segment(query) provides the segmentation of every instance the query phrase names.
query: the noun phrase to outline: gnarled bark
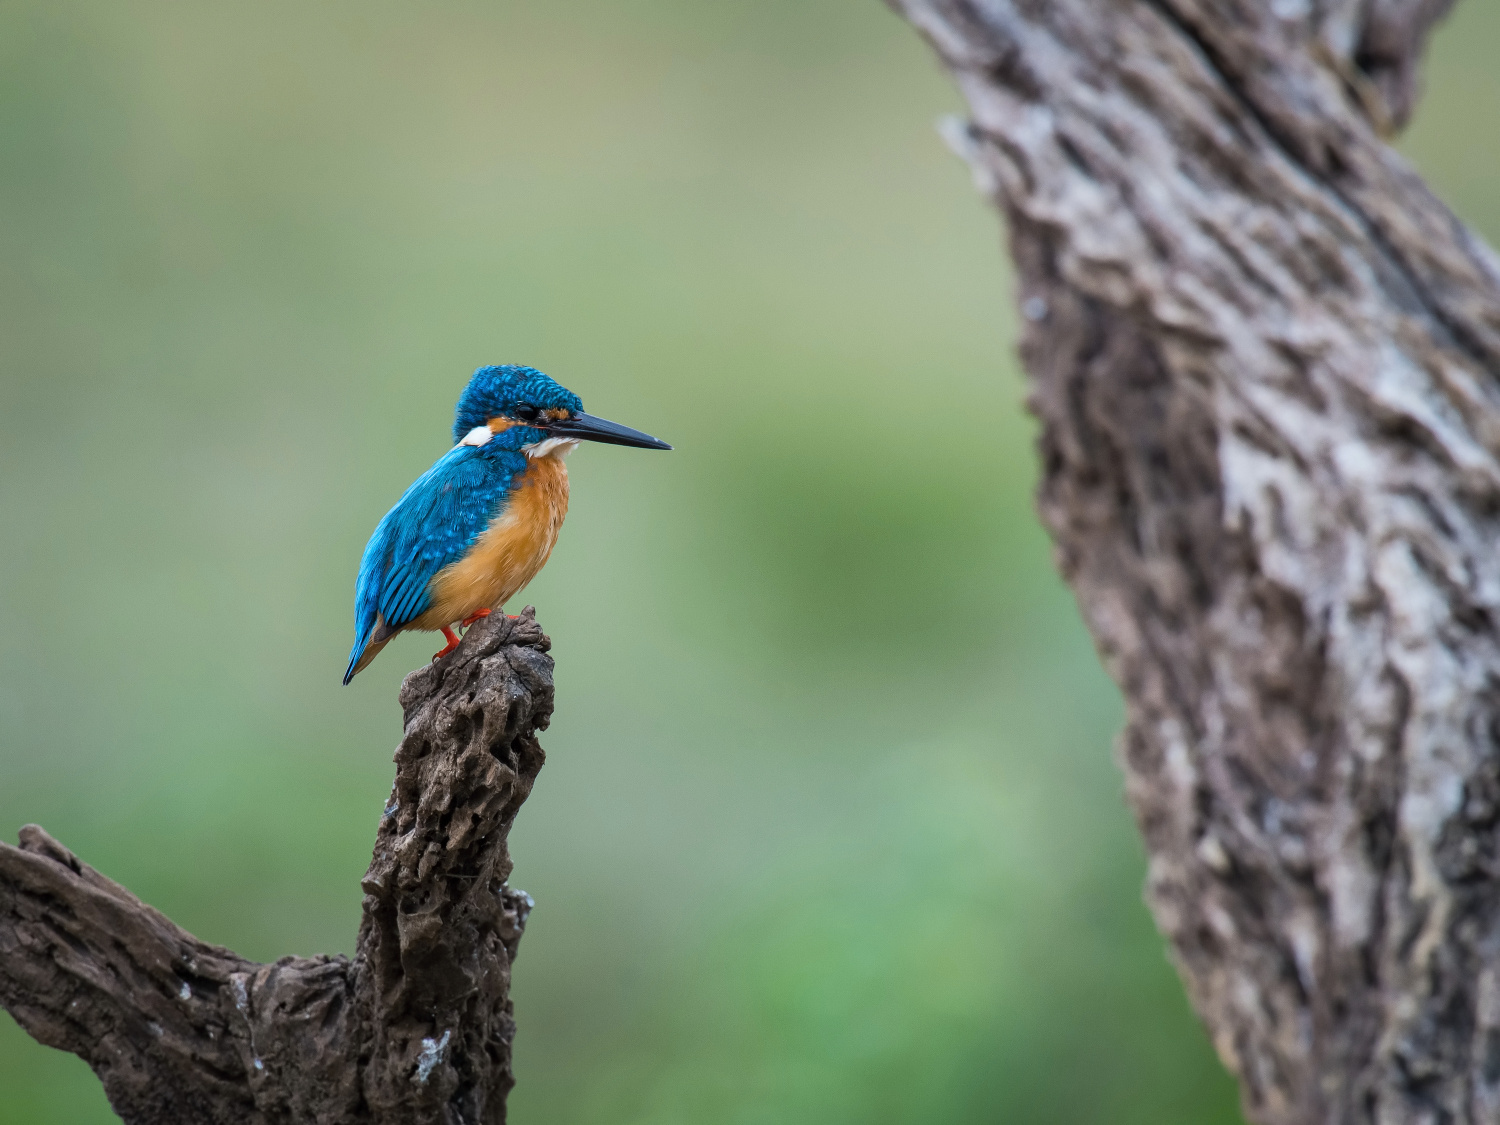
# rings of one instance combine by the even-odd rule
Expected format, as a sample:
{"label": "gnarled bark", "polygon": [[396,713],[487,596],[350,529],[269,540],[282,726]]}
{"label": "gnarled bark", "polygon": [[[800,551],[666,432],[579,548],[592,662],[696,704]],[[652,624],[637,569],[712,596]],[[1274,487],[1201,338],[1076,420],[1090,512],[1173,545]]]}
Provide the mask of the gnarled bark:
{"label": "gnarled bark", "polygon": [[396,752],[395,784],[377,832],[355,956],[288,957],[266,966],[200,941],[87,865],[34,825],[22,830],[19,849],[0,844],[0,1003],[40,1042],[78,1054],[92,1066],[127,1125],[433,1125],[493,1125],[504,1121],[514,1028],[508,996],[511,966],[532,901],[509,886],[508,832],[545,759],[534,733],[548,724],[554,699],[549,644],[529,608],[516,620],[497,613],[473,626],[453,655],[408,675],[401,689],[405,734]]}
{"label": "gnarled bark", "polygon": [[1062,567],[1129,710],[1120,747],[1129,793],[1150,853],[1147,898],[1224,1063],[1240,1078],[1246,1115],[1263,1124],[1500,1122],[1500,372],[1500,266],[1381,138],[1410,113],[1421,45],[1444,0],[891,0],[932,43],[960,85],[973,116],[950,136],[1007,220],[1025,324],[1022,353],[1042,427],[1040,508]]}

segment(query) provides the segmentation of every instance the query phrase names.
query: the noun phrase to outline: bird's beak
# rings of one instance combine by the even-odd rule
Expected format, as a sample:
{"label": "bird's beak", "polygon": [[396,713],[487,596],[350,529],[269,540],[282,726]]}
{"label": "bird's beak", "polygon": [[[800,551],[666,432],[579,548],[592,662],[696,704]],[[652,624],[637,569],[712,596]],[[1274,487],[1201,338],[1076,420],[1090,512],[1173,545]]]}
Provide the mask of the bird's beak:
{"label": "bird's beak", "polygon": [[604,443],[660,450],[671,450],[670,445],[644,433],[579,411],[567,418],[547,423],[544,428],[550,434],[557,437],[581,439]]}

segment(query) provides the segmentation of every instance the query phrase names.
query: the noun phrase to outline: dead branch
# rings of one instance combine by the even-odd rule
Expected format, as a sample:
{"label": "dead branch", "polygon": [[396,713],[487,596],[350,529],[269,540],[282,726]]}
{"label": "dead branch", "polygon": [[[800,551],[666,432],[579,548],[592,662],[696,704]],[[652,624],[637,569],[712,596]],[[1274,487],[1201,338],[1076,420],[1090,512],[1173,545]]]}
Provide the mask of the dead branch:
{"label": "dead branch", "polygon": [[128,1125],[356,1125],[491,1125],[504,1122],[515,1027],[508,995],[511,969],[531,901],[509,886],[508,832],[545,759],[535,732],[546,727],[554,704],[549,644],[529,608],[517,620],[498,613],[476,624],[453,655],[408,675],[401,689],[405,734],[395,754],[396,778],[362,885],[365,895],[356,956],[287,957],[268,965],[247,961],[227,949],[203,943],[90,867],[34,825],[22,830],[19,849],[0,844],[0,1002],[38,1041],[82,1056],[100,1078],[113,1106]]}

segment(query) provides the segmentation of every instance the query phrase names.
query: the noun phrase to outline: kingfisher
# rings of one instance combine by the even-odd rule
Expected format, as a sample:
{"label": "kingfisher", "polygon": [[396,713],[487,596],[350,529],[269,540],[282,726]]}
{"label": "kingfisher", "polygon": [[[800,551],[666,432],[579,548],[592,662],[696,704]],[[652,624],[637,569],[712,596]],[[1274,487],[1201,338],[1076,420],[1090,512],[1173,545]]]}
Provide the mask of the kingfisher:
{"label": "kingfisher", "polygon": [[465,627],[499,609],[543,568],[555,544],[567,510],[569,490],[565,459],[582,440],[665,451],[673,447],[642,432],[584,413],[579,397],[533,367],[507,364],[477,368],[458,400],[453,431],[454,446],[412,484],[380,522],[364,550],[356,585],[354,646],[343,682],[347,685],[397,633],[408,630],[442,631],[447,643],[434,660],[451,653],[461,640],[454,627]]}

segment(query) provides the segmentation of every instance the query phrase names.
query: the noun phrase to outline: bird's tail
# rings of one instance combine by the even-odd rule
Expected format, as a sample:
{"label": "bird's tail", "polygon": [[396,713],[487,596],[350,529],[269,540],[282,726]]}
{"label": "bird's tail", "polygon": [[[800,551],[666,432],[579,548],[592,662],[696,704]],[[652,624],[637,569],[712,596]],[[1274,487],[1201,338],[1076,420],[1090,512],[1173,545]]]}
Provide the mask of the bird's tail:
{"label": "bird's tail", "polygon": [[355,675],[369,665],[391,639],[387,637],[378,641],[372,640],[361,648],[357,648],[351,655],[350,663],[343,680],[344,685],[349,684]]}
{"label": "bird's tail", "polygon": [[376,614],[370,624],[373,628],[361,629],[351,653],[349,665],[343,680],[344,685],[348,685],[355,676],[372,662],[379,653],[399,630],[388,626],[382,615]]}

